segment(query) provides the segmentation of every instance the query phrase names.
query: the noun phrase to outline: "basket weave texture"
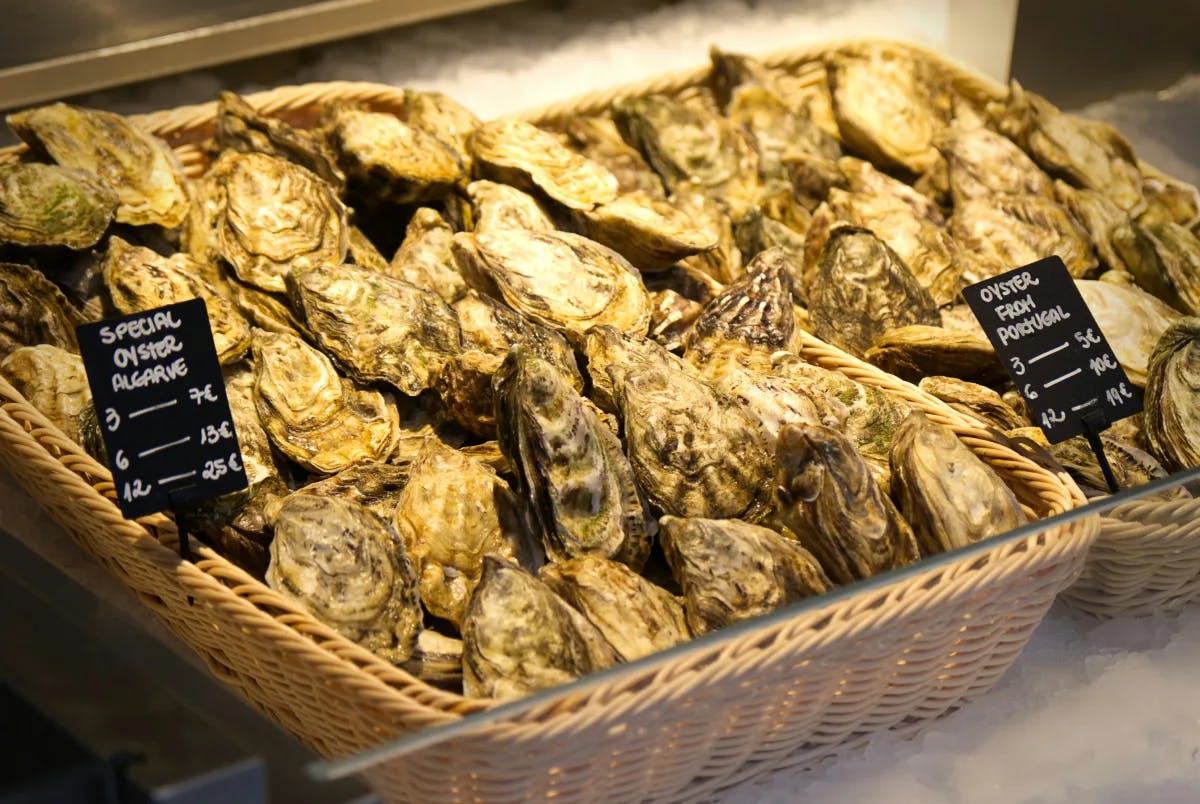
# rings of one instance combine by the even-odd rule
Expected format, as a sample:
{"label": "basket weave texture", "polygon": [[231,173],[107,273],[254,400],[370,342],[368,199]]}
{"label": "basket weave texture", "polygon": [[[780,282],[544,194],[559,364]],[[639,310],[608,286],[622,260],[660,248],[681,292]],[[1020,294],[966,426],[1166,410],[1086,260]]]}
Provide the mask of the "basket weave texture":
{"label": "basket weave texture", "polygon": [[[1096,516],[1054,526],[803,613],[614,678],[405,756],[379,762],[363,772],[385,799],[399,801],[497,801],[547,797],[613,801],[692,800],[763,772],[799,765],[886,728],[914,728],[987,691],[1013,662],[1057,594],[1074,580],[1098,531]],[[195,563],[182,563],[173,549],[178,533],[162,514],[126,521],[116,507],[111,475],[0,379],[0,461],[64,528],[128,587],[225,682],[324,756],[346,756],[400,735],[455,721],[494,705],[432,688],[355,645],[205,546],[194,543]],[[931,396],[810,336],[801,336],[802,356],[896,394],[947,426],[1005,478],[1029,513],[1042,517],[1067,510],[1081,499],[1075,486],[991,439],[983,430]],[[333,83],[282,88],[248,98],[261,109],[302,121],[324,102],[353,99],[382,111],[399,108],[404,96],[398,89],[365,84]],[[206,156],[198,146],[211,130],[215,103],[144,115],[138,121],[173,144],[190,174],[202,173]],[[572,112],[602,110],[617,96],[682,91],[704,80],[707,70],[696,70],[555,105],[526,116],[541,123]],[[767,62],[803,73],[823,51],[809,50],[768,57]],[[967,92],[985,91],[989,83],[947,62],[946,69]],[[16,158],[20,149],[8,149],[0,160]]]}

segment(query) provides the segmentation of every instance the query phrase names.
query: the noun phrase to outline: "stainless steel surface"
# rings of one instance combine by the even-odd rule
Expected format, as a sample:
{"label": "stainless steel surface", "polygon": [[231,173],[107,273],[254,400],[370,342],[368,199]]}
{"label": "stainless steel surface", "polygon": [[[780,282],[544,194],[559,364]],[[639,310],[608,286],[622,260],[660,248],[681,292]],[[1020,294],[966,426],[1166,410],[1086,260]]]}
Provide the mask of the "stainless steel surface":
{"label": "stainless steel surface", "polygon": [[182,0],[43,0],[5,9],[6,21],[0,28],[0,108],[12,108],[101,88],[295,48],[399,25],[511,2],[507,0],[337,0],[304,3],[297,0],[207,0],[202,4]]}

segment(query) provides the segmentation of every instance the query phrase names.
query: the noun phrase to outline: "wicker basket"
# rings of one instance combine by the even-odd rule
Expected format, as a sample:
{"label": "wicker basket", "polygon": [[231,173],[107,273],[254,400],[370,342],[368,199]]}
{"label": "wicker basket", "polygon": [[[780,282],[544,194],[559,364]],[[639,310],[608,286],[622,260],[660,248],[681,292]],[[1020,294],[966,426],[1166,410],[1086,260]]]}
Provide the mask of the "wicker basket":
{"label": "wicker basket", "polygon": [[[1099,524],[1091,515],[1026,529],[831,594],[789,617],[770,617],[694,641],[685,650],[648,658],[514,712],[408,754],[367,764],[362,771],[389,801],[510,800],[549,796],[620,801],[693,799],[765,771],[802,764],[885,728],[914,728],[987,691],[1013,662],[1057,594],[1077,577]],[[214,674],[323,755],[341,758],[399,736],[458,722],[495,705],[434,689],[351,643],[205,546],[195,544],[196,563],[181,562],[173,548],[177,535],[172,521],[160,515],[125,521],[116,506],[111,476],[0,379],[0,461],[67,531],[130,588],[171,630],[203,657]],[[1004,476],[1030,514],[1043,517],[1066,511],[1080,499],[1074,486],[994,441],[943,404],[890,376],[810,337],[801,345],[806,357],[907,398],[956,431],[966,444]],[[350,98],[384,111],[402,103],[399,90],[371,85],[340,83],[278,89],[249,98],[258,107],[303,121],[321,102]],[[192,174],[203,168],[202,142],[216,109],[214,103],[145,116],[140,121],[173,143]],[[680,90],[705,78],[699,70],[541,110],[531,118],[545,121],[572,110],[602,108],[617,95]],[[769,58],[773,64],[799,67],[821,53],[813,50]],[[946,66],[965,87],[987,85],[959,68]]]}

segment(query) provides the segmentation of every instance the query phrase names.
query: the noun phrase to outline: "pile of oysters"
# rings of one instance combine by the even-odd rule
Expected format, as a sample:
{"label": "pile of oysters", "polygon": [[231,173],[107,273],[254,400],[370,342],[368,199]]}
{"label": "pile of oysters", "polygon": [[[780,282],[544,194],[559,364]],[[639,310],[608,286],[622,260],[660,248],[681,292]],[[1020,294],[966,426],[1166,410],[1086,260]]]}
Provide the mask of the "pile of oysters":
{"label": "pile of oysters", "polygon": [[56,104],[12,114],[7,122],[30,148],[0,168],[0,372],[69,436],[104,457],[73,330],[81,323],[198,297],[205,299],[251,486],[180,514],[182,526],[350,639],[430,682],[474,697],[515,698],[1019,525],[1030,515],[996,473],[946,429],[885,392],[803,361],[794,347],[802,329],[894,373],[1073,473],[1092,494],[1104,487],[1088,450],[1071,441],[1048,450],[959,293],[964,286],[1055,253],[1063,258],[1132,379],[1146,388],[1146,414],[1104,435],[1127,486],[1200,462],[1200,318],[1200,201],[1194,188],[1145,168],[1111,127],[1069,116],[1014,83],[1005,99],[981,102],[961,94],[937,64],[898,45],[845,46],[788,73],[715,49],[710,82],[675,95],[621,99],[603,114],[563,118],[541,127],[510,118],[484,123],[445,95],[407,90],[401,109],[330,103],[304,122],[262,115],[235,94],[221,95],[203,174],[187,179],[168,145],[117,114]]}

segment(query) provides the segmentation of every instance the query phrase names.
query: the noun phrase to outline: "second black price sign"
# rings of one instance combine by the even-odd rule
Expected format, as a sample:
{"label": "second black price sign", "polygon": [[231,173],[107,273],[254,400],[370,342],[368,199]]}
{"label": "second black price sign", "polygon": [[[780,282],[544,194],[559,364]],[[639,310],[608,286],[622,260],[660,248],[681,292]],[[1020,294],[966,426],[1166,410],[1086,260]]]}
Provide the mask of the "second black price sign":
{"label": "second black price sign", "polygon": [[1050,257],[964,288],[964,296],[1029,407],[1035,424],[1040,425],[1051,444],[1085,433],[1084,416],[1098,410],[1107,424],[1137,413],[1143,408],[1140,390],[1130,382],[1060,258]]}

